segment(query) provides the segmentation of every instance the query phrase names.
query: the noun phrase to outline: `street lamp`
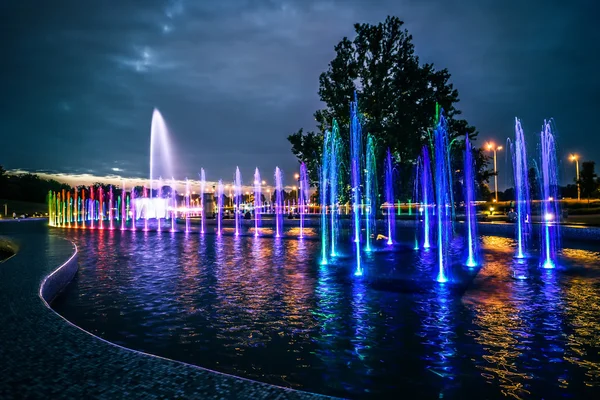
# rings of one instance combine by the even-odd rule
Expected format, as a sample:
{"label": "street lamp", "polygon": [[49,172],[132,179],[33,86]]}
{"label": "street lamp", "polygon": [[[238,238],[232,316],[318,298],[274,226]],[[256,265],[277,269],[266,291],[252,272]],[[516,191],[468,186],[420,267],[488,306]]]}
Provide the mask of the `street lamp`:
{"label": "street lamp", "polygon": [[494,159],[494,170],[495,178],[494,176],[495,184],[495,201],[498,202],[498,184],[497,163],[497,151],[498,151],[502,150],[503,146],[497,146],[497,148],[493,142],[488,142],[487,144],[487,148],[489,151],[493,151]]}
{"label": "street lamp", "polygon": [[579,174],[579,159],[578,155],[574,154],[571,154],[570,156],[570,160],[573,161],[575,161],[576,165],[576,175],[577,191],[578,201],[580,201],[580,184],[579,179],[580,181]]}

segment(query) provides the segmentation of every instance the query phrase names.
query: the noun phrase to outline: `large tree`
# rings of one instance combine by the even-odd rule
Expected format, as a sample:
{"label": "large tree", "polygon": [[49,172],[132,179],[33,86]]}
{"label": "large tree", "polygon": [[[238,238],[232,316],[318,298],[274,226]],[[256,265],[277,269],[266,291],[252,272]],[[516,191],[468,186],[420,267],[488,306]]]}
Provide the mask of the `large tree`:
{"label": "large tree", "polygon": [[[454,105],[459,101],[457,91],[450,82],[450,73],[445,69],[438,70],[430,63],[422,63],[415,54],[411,36],[397,17],[388,17],[384,22],[376,25],[366,24],[355,24],[356,37],[352,40],[345,37],[335,47],[336,56],[330,63],[327,70],[320,75],[319,97],[326,107],[315,112],[318,130],[306,132],[301,129],[288,137],[294,153],[300,162],[306,162],[312,183],[318,182],[318,168],[322,151],[323,138],[325,131],[331,128],[333,119],[337,119],[342,140],[347,143],[349,134],[349,104],[357,92],[359,110],[363,118],[363,132],[373,135],[379,144],[377,158],[382,164],[387,146],[391,149],[401,181],[404,185],[401,196],[409,196],[411,176],[414,165],[423,145],[429,143],[429,133],[435,122],[437,104],[442,108],[447,119],[452,151],[457,153],[464,151],[464,140],[459,139],[467,135],[474,140],[476,136],[475,128],[459,117],[461,113]],[[486,173],[482,173],[485,163],[478,163],[480,184],[490,176]],[[480,153],[477,157],[484,161],[486,157]]]}
{"label": "large tree", "polygon": [[588,204],[590,199],[594,195],[598,188],[597,174],[595,172],[595,162],[591,161],[587,161],[582,163],[582,168],[581,170],[579,182],[582,193],[588,200]]}

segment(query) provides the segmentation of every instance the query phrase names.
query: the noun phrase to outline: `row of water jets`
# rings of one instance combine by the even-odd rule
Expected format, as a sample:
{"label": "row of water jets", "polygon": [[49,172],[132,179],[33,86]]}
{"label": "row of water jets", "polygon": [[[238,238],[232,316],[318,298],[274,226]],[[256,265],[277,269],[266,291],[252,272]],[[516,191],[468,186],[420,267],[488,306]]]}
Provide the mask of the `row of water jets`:
{"label": "row of water jets", "polygon": [[[441,109],[437,110],[435,126],[428,145],[424,145],[416,163],[413,201],[420,207],[416,216],[414,249],[436,250],[438,268],[436,279],[440,284],[452,280],[452,273],[449,247],[455,236],[455,224],[454,173],[451,160],[451,146],[458,144],[456,139],[450,141],[446,120]],[[378,206],[376,142],[373,136],[367,134],[365,142],[362,137],[361,119],[355,99],[350,108],[350,177],[353,218],[351,235],[355,254],[355,275],[362,275],[361,251],[371,252],[378,234],[376,223]],[[539,162],[533,161],[542,197],[541,208],[542,221],[540,225],[540,265],[545,268],[555,268],[559,245],[559,215],[556,150],[551,121],[545,121],[540,135]],[[340,237],[339,214],[336,210],[343,182],[338,175],[343,162],[343,143],[337,123],[333,121],[331,130],[326,132],[321,162],[320,181],[321,227],[321,263],[325,265],[337,257]],[[515,119],[515,140],[509,139],[512,157],[516,197],[515,201],[516,215],[515,231],[517,245],[515,257],[521,260],[527,258],[531,249],[527,242],[533,236],[531,217],[531,202],[529,190],[528,163],[525,139],[520,121]],[[464,141],[464,164],[461,176],[464,208],[464,234],[465,246],[464,265],[475,268],[480,262],[477,227],[475,159],[470,139],[466,134]],[[384,171],[384,206],[388,207],[385,220],[385,243],[389,246],[395,246],[395,214],[390,206],[394,204],[395,164],[391,151],[388,147],[383,165]],[[367,146],[363,152],[362,143]]]}
{"label": "row of water jets", "polygon": [[[112,185],[106,193],[102,187],[70,191],[50,192],[48,199],[50,225],[78,228],[87,228],[133,230],[138,229],[136,221],[141,219],[143,223],[143,230],[176,231],[176,221],[178,217],[185,221],[185,232],[191,232],[191,219],[195,216],[199,217],[201,235],[206,232],[207,205],[204,204],[207,194],[214,195],[208,189],[204,168],[200,171],[198,206],[194,208],[190,181],[186,179],[182,202],[178,202],[173,178],[169,193],[163,196],[163,182],[159,177],[156,197],[152,187],[143,187],[141,196],[136,197],[135,189],[127,192],[123,182],[121,186],[121,194],[114,197]],[[299,237],[303,239],[310,196],[310,190],[306,166],[302,162],[300,169],[297,205],[284,204],[283,172],[277,167],[275,173],[274,201],[272,205],[263,204],[264,188],[258,167],[254,173],[252,206],[247,209],[254,214],[254,235],[259,236],[262,226],[262,215],[273,215],[275,223],[275,238],[283,236],[283,215],[296,209],[299,216]],[[242,224],[244,203],[243,185],[240,170],[236,168],[233,184],[234,235],[239,236],[242,232]],[[216,234],[220,236],[223,231],[225,188],[223,180],[219,180],[214,189],[216,229]]]}
{"label": "row of water jets", "polygon": [[[216,235],[222,235],[224,184],[219,180],[214,191],[209,193],[204,168],[199,175],[200,195],[198,208],[193,208],[190,190],[190,183],[187,179],[182,205],[178,207],[174,179],[169,196],[163,196],[160,177],[156,197],[153,188],[154,153],[155,142],[168,151],[167,130],[161,115],[155,110],[152,126],[150,174],[150,189],[144,188],[141,197],[135,199],[135,191],[131,190],[128,197],[123,185],[120,195],[114,198],[112,188],[106,193],[100,188],[84,191],[50,193],[49,200],[50,225],[104,229],[106,219],[109,230],[118,228],[136,230],[136,220],[143,219],[145,229],[167,230],[175,231],[177,217],[185,218],[185,232],[191,232],[190,219],[195,215],[200,217],[200,234],[206,233],[205,194],[212,193],[216,196]],[[423,147],[416,164],[413,200],[417,206],[414,249],[436,250],[438,268],[436,280],[443,283],[452,279],[449,246],[455,235],[455,207],[451,147],[460,142],[450,139],[445,118],[441,110],[436,110],[436,122],[429,143]],[[378,150],[375,138],[368,134],[364,139],[356,95],[350,106],[349,154],[350,194],[352,209],[352,228],[350,234],[355,256],[355,276],[363,275],[361,253],[373,251],[378,232],[377,225],[379,205],[377,182]],[[337,257],[341,229],[340,223],[341,207],[339,202],[343,183],[345,144],[335,119],[331,129],[325,133],[320,168],[321,264],[327,264]],[[534,164],[538,172],[542,201],[543,216],[540,235],[541,265],[545,268],[555,267],[559,238],[558,229],[557,172],[554,137],[550,123],[545,121],[540,138],[540,162]],[[515,119],[515,138],[510,143],[513,165],[516,200],[516,258],[523,259],[529,254],[528,240],[532,235],[531,212],[526,145],[521,122]],[[472,267],[480,265],[475,202],[475,163],[468,135],[464,144],[464,165],[462,180],[465,215],[465,266]],[[383,208],[388,207],[385,219],[385,243],[389,246],[396,246],[394,205],[395,161],[389,147],[383,163],[384,175]],[[272,208],[275,222],[274,233],[277,238],[283,236],[283,217],[285,212],[282,170],[275,168],[275,200]],[[300,164],[298,206],[300,229],[299,238],[303,237],[310,192],[308,174],[305,164]],[[257,168],[253,177],[253,193],[254,235],[259,236],[265,208],[262,203],[263,181]],[[235,220],[234,235],[239,236],[242,231],[242,212],[243,186],[240,171],[236,168],[233,185],[234,216]]]}

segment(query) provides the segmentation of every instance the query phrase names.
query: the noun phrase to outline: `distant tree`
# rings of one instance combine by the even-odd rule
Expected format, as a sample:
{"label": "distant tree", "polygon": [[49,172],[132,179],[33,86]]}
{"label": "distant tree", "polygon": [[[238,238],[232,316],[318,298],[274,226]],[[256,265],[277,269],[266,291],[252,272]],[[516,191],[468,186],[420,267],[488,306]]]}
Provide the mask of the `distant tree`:
{"label": "distant tree", "polygon": [[539,190],[537,171],[536,169],[532,167],[528,171],[528,182],[529,186],[530,198],[533,200],[539,200],[540,198],[540,188]]}
{"label": "distant tree", "polygon": [[512,188],[508,188],[503,192],[499,192],[499,197],[500,201],[515,201],[515,189],[511,187]]}
{"label": "distant tree", "polygon": [[[423,64],[415,54],[411,35],[403,27],[404,23],[398,17],[388,17],[384,22],[376,25],[366,24],[354,24],[356,36],[351,40],[345,37],[334,48],[336,53],[327,70],[319,76],[319,96],[327,108],[315,112],[318,131],[305,132],[301,129],[288,137],[293,152],[300,162],[305,162],[309,170],[311,183],[316,184],[319,179],[319,168],[324,135],[332,126],[333,118],[338,122],[341,138],[345,145],[349,143],[349,105],[356,91],[363,125],[363,136],[370,133],[379,144],[376,150],[377,170],[383,171],[384,154],[389,146],[393,154],[401,186],[395,189],[398,198],[410,198],[412,194],[412,181],[414,166],[423,146],[430,143],[430,131],[434,123],[437,104],[443,109],[447,118],[450,138],[454,145],[450,147],[454,155],[464,151],[464,141],[459,138],[468,135],[473,141],[477,135],[475,128],[459,117],[461,113],[455,106],[459,100],[457,91],[450,82],[450,73],[445,69],[437,69],[431,64]],[[477,162],[477,174],[478,186],[486,180],[486,163]],[[341,167],[349,163],[348,146],[346,145],[338,162]],[[342,187],[347,188],[348,174],[340,174]],[[477,154],[477,160],[487,160],[484,154]],[[383,174],[377,174],[381,181]]]}
{"label": "distant tree", "polygon": [[598,188],[597,174],[595,172],[595,162],[591,161],[587,161],[582,163],[579,182],[582,193],[588,200],[588,204],[590,199],[595,193]]}

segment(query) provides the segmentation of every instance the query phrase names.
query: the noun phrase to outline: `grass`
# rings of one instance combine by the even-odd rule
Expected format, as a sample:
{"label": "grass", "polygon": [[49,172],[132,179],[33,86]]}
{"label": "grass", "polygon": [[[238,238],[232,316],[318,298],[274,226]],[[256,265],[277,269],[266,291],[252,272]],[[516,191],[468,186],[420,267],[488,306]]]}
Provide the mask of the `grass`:
{"label": "grass", "polygon": [[[12,218],[13,211],[19,215],[25,213],[30,215],[36,212],[44,214],[47,212],[48,208],[47,204],[43,203],[39,203],[20,201],[0,199],[0,218]],[[5,217],[5,204],[7,204],[7,214]]]}

